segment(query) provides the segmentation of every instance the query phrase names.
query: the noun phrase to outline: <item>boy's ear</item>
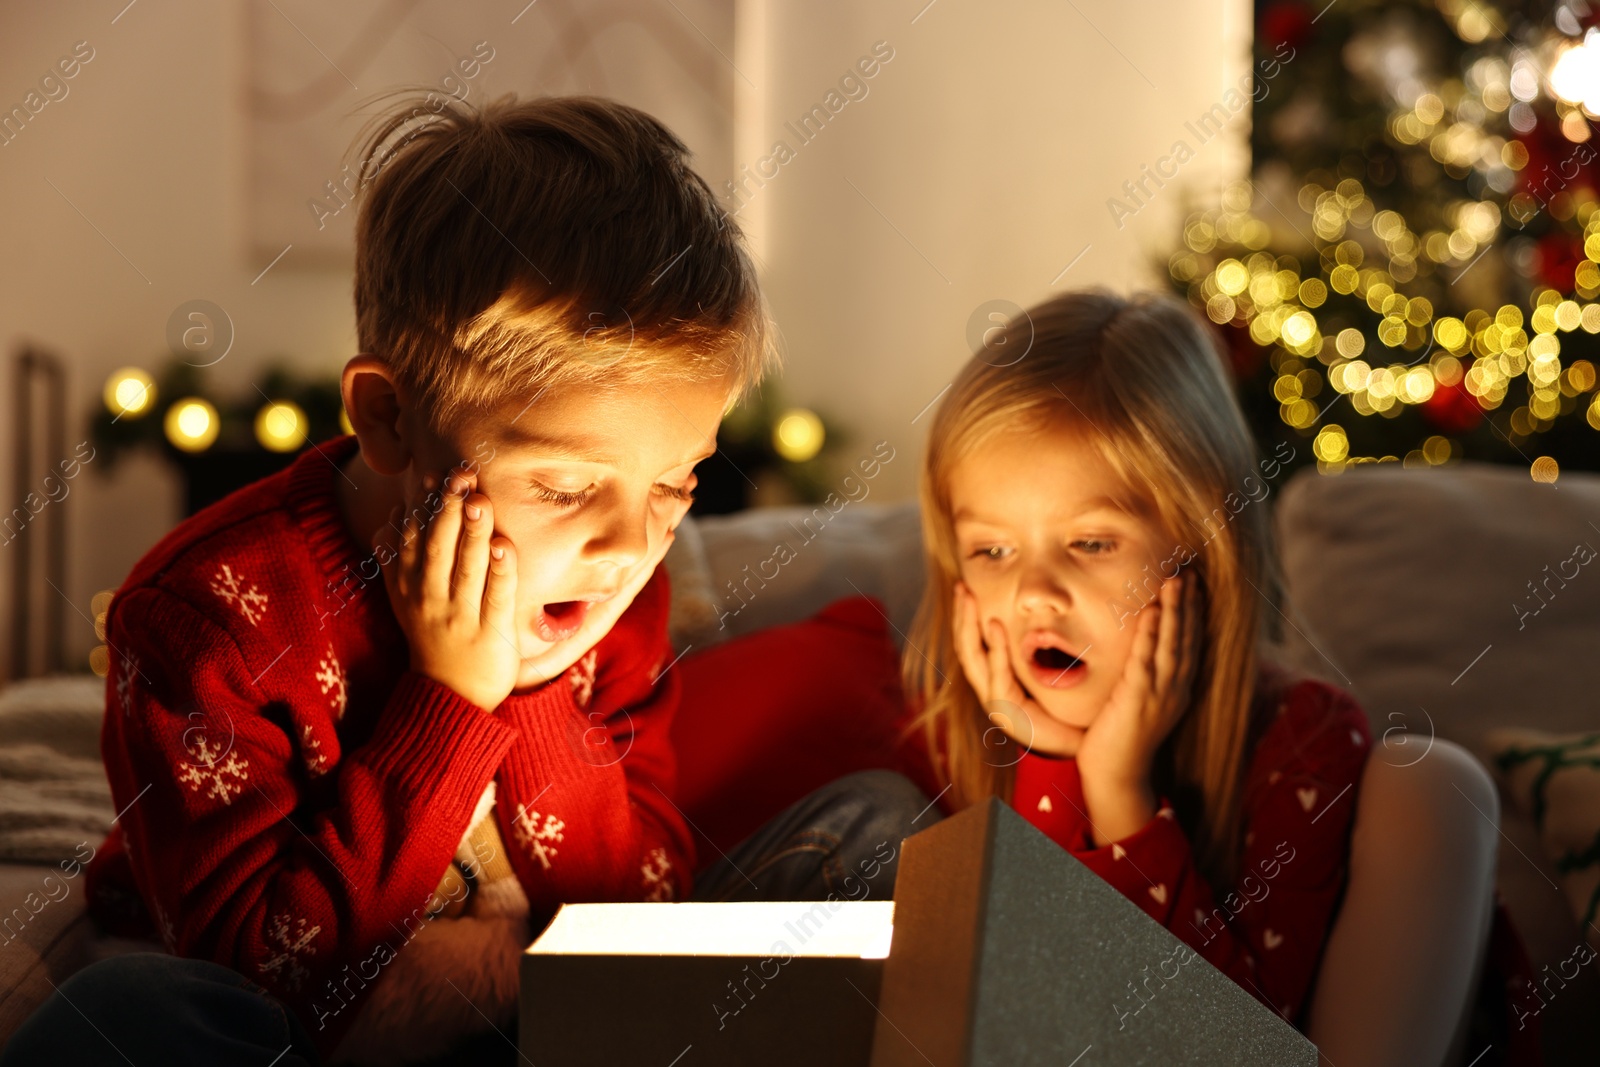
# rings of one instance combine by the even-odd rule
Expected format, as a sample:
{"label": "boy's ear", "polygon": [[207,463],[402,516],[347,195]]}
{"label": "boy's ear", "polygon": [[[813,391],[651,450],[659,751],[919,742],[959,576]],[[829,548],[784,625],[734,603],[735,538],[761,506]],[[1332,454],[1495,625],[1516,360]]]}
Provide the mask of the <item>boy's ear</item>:
{"label": "boy's ear", "polygon": [[410,446],[402,427],[402,398],[391,368],[381,357],[370,353],[361,353],[349,360],[342,371],[341,393],[346,413],[359,442],[364,462],[377,473],[393,476],[403,473],[410,463]]}

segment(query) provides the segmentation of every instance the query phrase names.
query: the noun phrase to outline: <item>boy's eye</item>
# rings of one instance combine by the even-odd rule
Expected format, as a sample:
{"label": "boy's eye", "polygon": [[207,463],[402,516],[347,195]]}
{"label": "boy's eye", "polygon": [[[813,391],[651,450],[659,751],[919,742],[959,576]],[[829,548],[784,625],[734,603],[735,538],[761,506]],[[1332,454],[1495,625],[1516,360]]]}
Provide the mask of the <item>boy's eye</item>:
{"label": "boy's eye", "polygon": [[532,482],[529,489],[537,500],[559,507],[571,507],[580,504],[588,498],[593,492],[592,486],[578,492],[568,492],[552,489],[537,482]]}
{"label": "boy's eye", "polygon": [[695,500],[694,494],[688,486],[670,486],[658,483],[653,488],[659,495],[691,503]]}

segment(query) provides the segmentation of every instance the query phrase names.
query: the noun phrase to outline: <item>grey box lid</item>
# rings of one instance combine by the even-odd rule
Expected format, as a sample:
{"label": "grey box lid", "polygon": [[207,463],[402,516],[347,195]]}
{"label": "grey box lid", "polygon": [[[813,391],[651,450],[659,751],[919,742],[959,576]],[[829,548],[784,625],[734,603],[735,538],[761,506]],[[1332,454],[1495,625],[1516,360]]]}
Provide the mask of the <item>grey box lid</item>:
{"label": "grey box lid", "polygon": [[1317,1050],[1307,1039],[1006,805],[992,798],[905,840],[897,877],[895,933],[881,988],[871,1067],[977,1067],[1169,1065],[1317,1065]]}

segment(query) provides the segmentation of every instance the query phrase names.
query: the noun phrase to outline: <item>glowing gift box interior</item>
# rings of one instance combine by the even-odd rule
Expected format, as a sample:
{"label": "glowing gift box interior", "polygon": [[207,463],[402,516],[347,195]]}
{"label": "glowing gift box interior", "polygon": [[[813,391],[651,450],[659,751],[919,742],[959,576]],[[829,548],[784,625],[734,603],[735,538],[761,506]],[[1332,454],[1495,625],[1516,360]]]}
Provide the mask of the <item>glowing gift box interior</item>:
{"label": "glowing gift box interior", "polygon": [[894,901],[567,905],[523,955],[519,1035],[522,1054],[542,1067],[634,1063],[679,1067],[745,1064],[856,1067],[984,1067],[1209,1064],[1317,1066],[1318,1056],[1310,1042],[1009,808],[993,799],[908,838],[902,846]]}

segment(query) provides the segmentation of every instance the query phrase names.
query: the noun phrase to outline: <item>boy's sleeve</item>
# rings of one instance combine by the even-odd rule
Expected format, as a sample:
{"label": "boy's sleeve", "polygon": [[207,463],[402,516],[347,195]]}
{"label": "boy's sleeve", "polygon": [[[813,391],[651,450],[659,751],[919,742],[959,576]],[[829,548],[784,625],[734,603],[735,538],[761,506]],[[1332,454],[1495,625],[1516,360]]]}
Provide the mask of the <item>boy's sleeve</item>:
{"label": "boy's sleeve", "polygon": [[380,942],[399,942],[425,913],[482,793],[514,739],[514,730],[436,682],[408,671],[398,680],[368,742],[346,756],[312,804],[291,724],[312,708],[325,715],[326,697],[308,682],[300,710],[293,688],[266,698],[256,684],[276,663],[249,662],[232,635],[173,591],[138,586],[114,600],[107,635],[116,673],[101,743],[122,831],[142,895],[176,952],[223,962],[317,1019],[316,1000],[345,964],[366,959]]}
{"label": "boy's sleeve", "polygon": [[660,566],[609,634],[564,675],[530,695],[510,697],[497,711],[518,733],[500,769],[495,812],[515,870],[536,916],[546,915],[561,901],[682,900],[689,893],[694,849],[685,819],[672,799],[677,765],[669,732],[680,694],[666,627],[670,595],[666,567]]}
{"label": "boy's sleeve", "polygon": [[[1310,987],[1343,889],[1357,786],[1371,742],[1365,714],[1350,696],[1317,682],[1303,682],[1287,695],[1285,707],[1258,750],[1243,805],[1244,849],[1233,887],[1219,898],[1198,869],[1190,843],[1164,799],[1157,816],[1129,837],[1101,848],[1072,849],[1074,855],[1202,956],[1290,1023],[1298,1018]],[[1117,1013],[1136,1015],[1144,1002],[1131,996]]]}

